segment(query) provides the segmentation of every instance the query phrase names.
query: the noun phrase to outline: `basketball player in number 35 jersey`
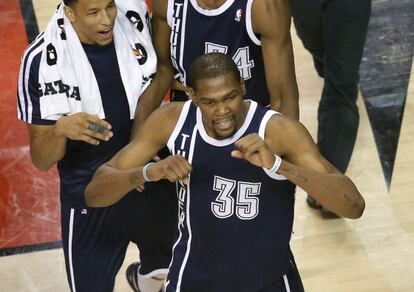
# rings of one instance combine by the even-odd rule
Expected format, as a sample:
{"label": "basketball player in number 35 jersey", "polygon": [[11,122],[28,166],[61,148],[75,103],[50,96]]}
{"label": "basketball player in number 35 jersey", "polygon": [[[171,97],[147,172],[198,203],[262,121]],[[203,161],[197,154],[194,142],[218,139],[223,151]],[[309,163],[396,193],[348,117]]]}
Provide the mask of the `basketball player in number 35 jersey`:
{"label": "basketball player in number 35 jersey", "polygon": [[[320,155],[315,144],[306,129],[296,121],[263,107],[250,100],[243,100],[245,87],[236,65],[228,55],[212,52],[196,59],[190,69],[190,84],[192,88],[192,101],[171,103],[162,107],[151,115],[133,141],[106,164],[97,171],[92,182],[87,187],[85,201],[95,207],[111,204],[123,197],[124,193],[141,185],[146,181],[155,181],[162,179],[177,181],[178,215],[178,237],[173,249],[173,256],[166,284],[166,291],[250,292],[267,291],[271,292],[304,291],[289,245],[293,222],[294,198],[294,183],[315,196],[323,204],[343,217],[360,218],[364,209],[364,200],[350,179],[340,173]],[[155,163],[147,163],[155,153],[167,144],[173,155]]]}

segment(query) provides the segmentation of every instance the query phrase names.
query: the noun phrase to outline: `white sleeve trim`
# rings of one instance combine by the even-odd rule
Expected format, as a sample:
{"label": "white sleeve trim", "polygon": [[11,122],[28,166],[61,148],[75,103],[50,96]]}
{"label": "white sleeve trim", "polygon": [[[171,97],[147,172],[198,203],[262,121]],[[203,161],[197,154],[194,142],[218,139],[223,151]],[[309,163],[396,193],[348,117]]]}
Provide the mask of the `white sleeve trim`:
{"label": "white sleeve trim", "polygon": [[172,154],[175,155],[175,141],[182,128],[185,121],[186,120],[189,109],[192,102],[190,99],[189,101],[185,102],[181,111],[179,118],[173,131],[169,139],[168,138],[167,146]]}
{"label": "white sleeve trim", "polygon": [[261,46],[261,40],[257,38],[257,37],[254,32],[252,26],[252,14],[251,16],[252,5],[254,0],[248,0],[246,7],[246,18],[245,23],[246,21],[246,29],[248,34],[250,38],[256,45]]}
{"label": "white sleeve trim", "polygon": [[174,0],[168,0],[167,13],[167,22],[170,27],[172,27],[173,17],[174,10],[173,8],[174,4]]}
{"label": "white sleeve trim", "polygon": [[[280,114],[280,113],[277,112],[272,110],[269,110],[264,116],[261,122],[258,135],[264,140],[265,140],[265,133],[266,127],[268,122],[272,116]],[[277,180],[287,180],[287,178],[285,176],[277,174],[278,173],[271,172],[266,168],[262,168],[267,175],[271,178]]]}
{"label": "white sleeve trim", "polygon": [[[29,124],[33,123],[32,122],[32,116],[33,110],[32,99],[30,93],[30,89],[29,81],[31,70],[32,62],[35,56],[41,53],[43,49],[43,45],[40,45],[31,52],[29,54],[29,49],[27,50],[22,59],[20,67],[18,86],[18,97],[21,107],[21,114],[17,117]],[[27,101],[27,107],[25,106]],[[35,42],[39,42],[38,40]]]}

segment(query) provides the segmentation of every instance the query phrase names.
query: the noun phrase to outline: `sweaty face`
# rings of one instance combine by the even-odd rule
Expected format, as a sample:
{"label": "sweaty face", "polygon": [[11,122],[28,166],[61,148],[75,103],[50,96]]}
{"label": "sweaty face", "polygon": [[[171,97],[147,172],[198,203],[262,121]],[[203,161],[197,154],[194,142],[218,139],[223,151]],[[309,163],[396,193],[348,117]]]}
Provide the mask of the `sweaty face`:
{"label": "sweaty face", "polygon": [[229,72],[227,74],[206,79],[201,79],[196,81],[195,96],[194,101],[201,110],[203,118],[203,124],[209,136],[216,139],[224,139],[233,135],[242,125],[245,119],[248,107],[243,101],[243,97],[245,93],[244,85],[240,81],[235,79]]}
{"label": "sweaty face", "polygon": [[78,0],[70,7],[65,7],[66,16],[70,19],[75,30],[81,42],[86,44],[104,46],[110,44],[113,39],[113,29],[117,12],[116,6],[114,0]]}

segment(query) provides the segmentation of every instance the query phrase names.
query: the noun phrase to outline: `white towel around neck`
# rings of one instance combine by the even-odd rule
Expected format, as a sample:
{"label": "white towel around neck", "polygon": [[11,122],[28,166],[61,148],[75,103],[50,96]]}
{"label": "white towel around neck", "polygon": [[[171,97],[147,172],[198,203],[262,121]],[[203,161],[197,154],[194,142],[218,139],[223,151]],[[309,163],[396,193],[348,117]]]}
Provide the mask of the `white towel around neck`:
{"label": "white towel around neck", "polygon": [[[69,19],[65,16],[62,3],[49,23],[44,33],[44,42],[39,71],[39,84],[43,94],[40,98],[40,110],[42,119],[56,120],[63,115],[68,115],[80,112],[86,112],[90,114],[95,114],[104,119],[105,115],[97,80],[80,41]],[[149,84],[156,69],[156,57],[146,19],[148,13],[145,0],[117,0],[116,3],[118,11],[113,31],[115,48],[121,76],[128,100],[131,120],[134,116],[135,110],[139,97]],[[137,13],[140,18],[137,23]]]}

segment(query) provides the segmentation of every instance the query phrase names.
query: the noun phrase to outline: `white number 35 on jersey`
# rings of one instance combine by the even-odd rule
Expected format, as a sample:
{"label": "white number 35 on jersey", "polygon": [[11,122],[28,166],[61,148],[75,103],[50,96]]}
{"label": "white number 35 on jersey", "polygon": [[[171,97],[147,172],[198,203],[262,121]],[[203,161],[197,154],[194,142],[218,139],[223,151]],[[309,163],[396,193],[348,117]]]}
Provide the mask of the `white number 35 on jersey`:
{"label": "white number 35 on jersey", "polygon": [[[235,213],[238,218],[242,220],[250,220],[256,217],[259,211],[259,199],[258,197],[260,193],[261,183],[256,183],[242,182],[217,176],[215,175],[213,189],[219,193],[215,201],[211,203],[211,211],[216,217],[222,219],[230,217]],[[231,195],[237,186],[236,201]]]}

